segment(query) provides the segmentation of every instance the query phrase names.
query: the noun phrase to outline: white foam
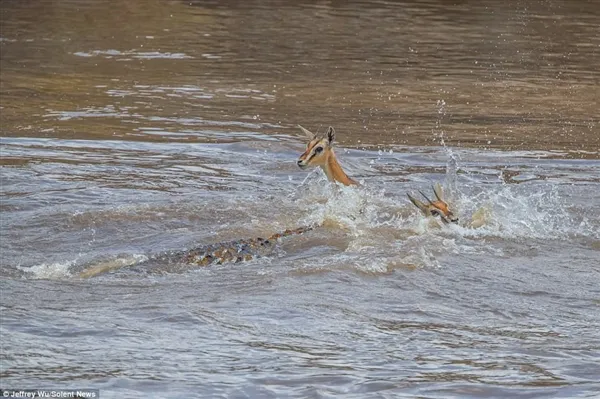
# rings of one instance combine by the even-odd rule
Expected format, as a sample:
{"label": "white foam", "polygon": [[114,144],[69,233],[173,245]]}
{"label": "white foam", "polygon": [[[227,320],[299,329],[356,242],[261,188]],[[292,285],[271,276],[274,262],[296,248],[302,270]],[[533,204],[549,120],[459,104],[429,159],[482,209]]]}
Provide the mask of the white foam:
{"label": "white foam", "polygon": [[77,260],[70,260],[72,261],[58,262],[49,264],[45,263],[28,267],[17,266],[18,269],[26,273],[28,278],[35,279],[50,279],[54,280],[65,279],[72,277],[70,270],[72,266],[76,265]]}
{"label": "white foam", "polygon": [[460,234],[467,237],[490,236],[506,238],[563,239],[571,235],[593,237],[597,238],[599,233],[592,228],[592,223],[584,216],[579,216],[569,209],[568,200],[562,197],[556,187],[550,184],[540,184],[533,187],[527,187],[520,185],[503,185],[492,186],[487,185],[480,191],[470,195],[466,190],[458,193],[458,197],[453,204],[458,210],[464,221],[456,231]]}

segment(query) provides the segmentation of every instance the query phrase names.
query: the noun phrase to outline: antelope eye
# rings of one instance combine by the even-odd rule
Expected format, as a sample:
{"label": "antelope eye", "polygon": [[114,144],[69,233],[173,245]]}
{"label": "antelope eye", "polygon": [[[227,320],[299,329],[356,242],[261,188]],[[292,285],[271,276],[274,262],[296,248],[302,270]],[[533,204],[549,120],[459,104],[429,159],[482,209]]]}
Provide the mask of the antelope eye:
{"label": "antelope eye", "polygon": [[319,153],[323,151],[323,147],[318,147],[315,149],[315,153]]}
{"label": "antelope eye", "polygon": [[433,211],[430,211],[431,215],[435,217],[435,216],[439,216],[441,214],[437,211],[435,210],[431,210]]}

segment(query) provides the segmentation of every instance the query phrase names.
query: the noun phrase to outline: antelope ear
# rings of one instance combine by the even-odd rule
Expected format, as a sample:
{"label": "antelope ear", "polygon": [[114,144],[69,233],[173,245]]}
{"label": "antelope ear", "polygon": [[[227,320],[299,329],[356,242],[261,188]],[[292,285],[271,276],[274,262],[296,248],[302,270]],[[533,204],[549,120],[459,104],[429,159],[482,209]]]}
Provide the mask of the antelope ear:
{"label": "antelope ear", "polygon": [[310,140],[312,140],[316,138],[316,135],[300,125],[297,125],[307,137]]}
{"label": "antelope ear", "polygon": [[413,197],[409,194],[407,194],[408,197],[411,202],[426,215],[428,215],[428,206],[419,200]]}
{"label": "antelope ear", "polygon": [[329,126],[326,135],[328,139],[329,145],[333,144],[333,143],[335,139],[335,131],[333,127],[331,126]]}
{"label": "antelope ear", "polygon": [[433,190],[436,197],[438,201],[443,201],[443,189],[440,183],[436,183],[433,187]]}

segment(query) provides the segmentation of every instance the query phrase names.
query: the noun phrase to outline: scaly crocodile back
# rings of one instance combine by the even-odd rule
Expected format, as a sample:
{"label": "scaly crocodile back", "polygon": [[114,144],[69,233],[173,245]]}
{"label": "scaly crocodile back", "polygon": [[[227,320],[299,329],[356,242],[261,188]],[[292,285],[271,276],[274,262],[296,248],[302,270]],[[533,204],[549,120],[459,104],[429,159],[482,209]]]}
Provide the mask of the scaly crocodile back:
{"label": "scaly crocodile back", "polygon": [[288,229],[280,233],[276,233],[265,239],[260,237],[247,239],[243,239],[206,245],[187,251],[163,254],[153,259],[156,260],[161,260],[173,263],[207,266],[212,264],[237,263],[250,260],[270,254],[275,248],[278,240],[289,236],[302,234],[315,228],[308,225],[294,229]]}
{"label": "scaly crocodile back", "polygon": [[147,271],[149,267],[166,264],[173,265],[190,265],[207,266],[212,264],[235,263],[246,261],[269,255],[274,251],[279,240],[286,237],[300,234],[314,229],[314,227],[308,226],[288,230],[271,235],[266,239],[260,238],[243,239],[206,245],[185,251],[171,251],[154,256],[142,262],[132,262],[108,261],[93,265],[80,272],[78,276],[82,278],[88,278],[126,267],[135,269],[141,266]]}

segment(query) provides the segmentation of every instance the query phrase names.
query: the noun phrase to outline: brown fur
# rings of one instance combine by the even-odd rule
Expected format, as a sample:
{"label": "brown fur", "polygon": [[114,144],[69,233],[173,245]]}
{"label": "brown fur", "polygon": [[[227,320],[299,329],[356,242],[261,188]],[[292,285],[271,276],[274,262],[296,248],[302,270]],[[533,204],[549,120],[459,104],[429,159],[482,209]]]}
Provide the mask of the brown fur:
{"label": "brown fur", "polygon": [[318,136],[299,125],[297,126],[306,134],[309,139],[305,152],[299,158],[297,162],[298,166],[303,169],[310,166],[313,167],[318,166],[324,171],[329,181],[338,182],[347,186],[352,185],[359,185],[356,181],[348,177],[337,160],[333,150],[333,144],[335,137],[335,130],[330,126],[327,132],[324,136]]}
{"label": "brown fur", "polygon": [[443,191],[440,184],[436,183],[433,188],[433,190],[437,200],[435,201],[430,200],[426,195],[421,192],[421,195],[427,200],[427,204],[413,197],[409,194],[407,194],[411,202],[426,216],[432,216],[434,217],[439,216],[444,223],[458,223],[458,217],[454,216],[448,205],[443,199]]}

